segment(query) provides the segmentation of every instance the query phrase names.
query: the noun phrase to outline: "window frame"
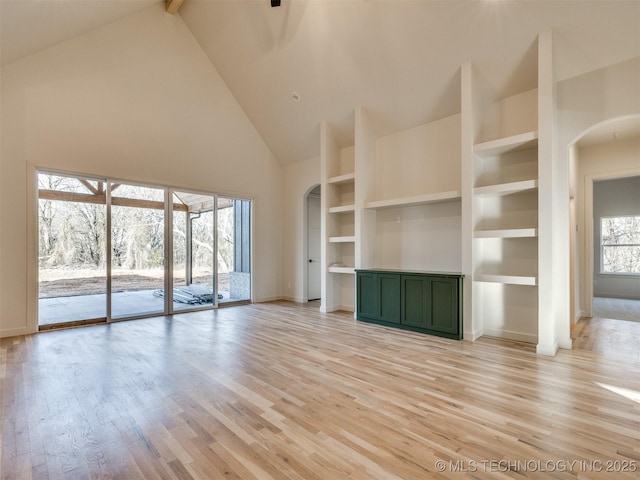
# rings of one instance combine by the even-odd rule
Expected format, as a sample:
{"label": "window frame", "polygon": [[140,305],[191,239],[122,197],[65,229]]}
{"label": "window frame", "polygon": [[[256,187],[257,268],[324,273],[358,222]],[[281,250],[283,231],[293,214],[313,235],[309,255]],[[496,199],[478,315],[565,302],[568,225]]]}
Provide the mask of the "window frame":
{"label": "window frame", "polygon": [[600,258],[599,275],[632,277],[640,277],[640,272],[633,272],[625,271],[613,272],[605,271],[604,266],[604,251],[605,247],[640,247],[640,243],[618,244],[604,244],[603,235],[603,222],[607,219],[636,217],[640,222],[640,214],[628,214],[624,215],[604,215],[599,218],[599,248]]}

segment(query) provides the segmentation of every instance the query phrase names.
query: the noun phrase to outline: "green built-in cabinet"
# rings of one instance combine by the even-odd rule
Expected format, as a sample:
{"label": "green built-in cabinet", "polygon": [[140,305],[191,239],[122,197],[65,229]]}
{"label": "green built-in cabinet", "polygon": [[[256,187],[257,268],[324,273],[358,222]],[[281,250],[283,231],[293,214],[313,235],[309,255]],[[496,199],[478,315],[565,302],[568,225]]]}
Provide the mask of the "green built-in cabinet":
{"label": "green built-in cabinet", "polygon": [[462,339],[462,274],[448,273],[357,269],[356,274],[356,316],[358,320],[381,324],[456,339]]}

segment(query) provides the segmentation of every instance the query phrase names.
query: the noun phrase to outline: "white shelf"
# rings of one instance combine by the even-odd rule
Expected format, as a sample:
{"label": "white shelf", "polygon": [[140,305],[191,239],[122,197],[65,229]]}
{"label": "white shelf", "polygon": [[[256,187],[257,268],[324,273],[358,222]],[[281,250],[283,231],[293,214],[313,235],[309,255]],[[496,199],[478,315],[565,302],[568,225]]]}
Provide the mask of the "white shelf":
{"label": "white shelf", "polygon": [[355,173],[347,173],[349,174],[345,174],[328,178],[327,183],[330,184],[335,185],[339,185],[349,183],[351,183],[355,181]]}
{"label": "white shelf", "polygon": [[476,274],[474,278],[475,281],[482,282],[496,283],[517,285],[532,286],[537,286],[537,276],[508,275],[494,274]]}
{"label": "white shelf", "polygon": [[474,232],[474,238],[517,238],[538,237],[538,228],[519,228],[517,229],[506,229],[484,230],[478,230]]}
{"label": "white shelf", "polygon": [[490,141],[474,145],[474,152],[480,156],[491,156],[523,150],[531,149],[537,147],[538,134],[536,130],[529,132]]}
{"label": "white shelf", "polygon": [[426,194],[415,196],[392,199],[375,201],[369,202],[365,204],[365,208],[370,209],[381,209],[406,206],[415,206],[446,202],[458,200],[461,198],[461,191],[449,191],[432,194]]}
{"label": "white shelf", "polygon": [[328,267],[328,271],[329,273],[350,274],[354,274],[355,272],[355,268],[353,267]]}
{"label": "white shelf", "polygon": [[332,243],[351,243],[355,242],[355,236],[335,236],[333,237],[329,237],[329,242]]}
{"label": "white shelf", "polygon": [[513,182],[501,184],[478,187],[474,188],[474,195],[490,195],[497,196],[506,195],[537,189],[538,187],[538,180],[525,180],[523,181]]}
{"label": "white shelf", "polygon": [[336,213],[334,214],[344,213],[355,212],[355,205],[351,204],[353,205],[345,205],[341,206],[331,207],[328,210],[329,213]]}

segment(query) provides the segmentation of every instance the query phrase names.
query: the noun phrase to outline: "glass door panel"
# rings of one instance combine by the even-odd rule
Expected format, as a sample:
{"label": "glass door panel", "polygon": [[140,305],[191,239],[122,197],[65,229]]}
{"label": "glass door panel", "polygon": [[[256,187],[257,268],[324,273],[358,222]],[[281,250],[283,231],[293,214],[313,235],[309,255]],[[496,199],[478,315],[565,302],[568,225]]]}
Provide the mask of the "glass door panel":
{"label": "glass door panel", "polygon": [[38,224],[39,267],[39,323],[41,327],[53,324],[103,321],[217,307],[219,303],[245,302],[251,300],[251,201],[109,181],[38,172],[39,209]]}
{"label": "glass door panel", "polygon": [[164,189],[116,183],[110,183],[111,211],[111,318],[115,319],[152,314],[165,313],[164,293],[165,285],[165,229],[164,214],[165,210]]}
{"label": "glass door panel", "polygon": [[89,179],[38,172],[38,240],[39,256],[38,323],[42,327],[64,323],[106,320],[106,207],[105,182]]}
{"label": "glass door panel", "polygon": [[173,243],[173,270],[172,311],[177,311],[201,308],[210,308],[217,305],[215,287],[215,226],[214,217],[215,197],[185,192],[174,191],[172,195]]}
{"label": "glass door panel", "polygon": [[218,251],[217,260],[218,270],[217,283],[219,303],[244,302],[251,300],[251,235],[250,231],[251,219],[251,202],[247,200],[218,197],[217,202],[217,241]]}

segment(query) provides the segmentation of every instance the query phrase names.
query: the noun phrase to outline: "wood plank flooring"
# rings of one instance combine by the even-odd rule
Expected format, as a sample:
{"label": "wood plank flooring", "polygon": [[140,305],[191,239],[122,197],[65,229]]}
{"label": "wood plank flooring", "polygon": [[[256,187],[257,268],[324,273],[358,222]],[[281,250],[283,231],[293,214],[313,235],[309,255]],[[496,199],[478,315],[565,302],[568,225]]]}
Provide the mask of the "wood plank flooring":
{"label": "wood plank flooring", "polygon": [[5,479],[320,479],[545,478],[640,478],[640,362],[602,357],[586,350],[561,351],[555,358],[537,356],[530,347],[482,339],[474,343],[450,340],[356,322],[348,313],[321,314],[314,307],[278,302],[50,332],[0,340],[0,478]]}
{"label": "wood plank flooring", "polygon": [[583,317],[572,327],[573,349],[588,350],[602,356],[624,359],[635,362],[640,361],[640,301],[635,300],[594,297],[593,308],[593,318]]}
{"label": "wood plank flooring", "polygon": [[572,327],[573,349],[590,351],[597,355],[640,363],[640,322],[595,317],[591,318],[584,317]]}

